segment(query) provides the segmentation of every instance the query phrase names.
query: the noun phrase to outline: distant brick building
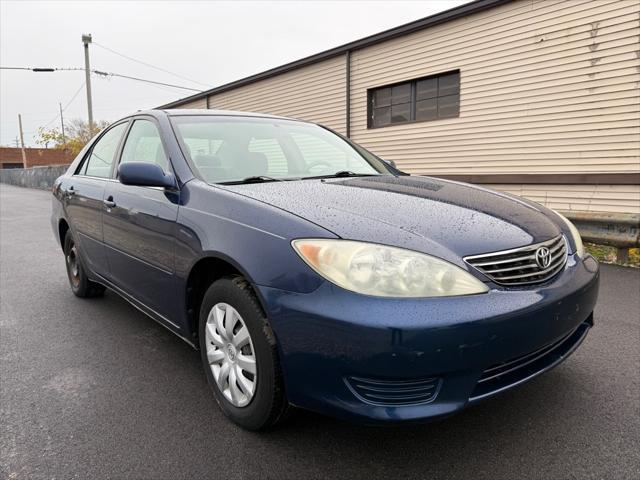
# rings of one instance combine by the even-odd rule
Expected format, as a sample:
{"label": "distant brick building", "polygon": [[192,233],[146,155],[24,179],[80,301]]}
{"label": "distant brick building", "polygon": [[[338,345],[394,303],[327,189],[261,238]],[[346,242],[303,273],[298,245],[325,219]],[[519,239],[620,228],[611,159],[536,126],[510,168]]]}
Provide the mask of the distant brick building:
{"label": "distant brick building", "polygon": [[[38,166],[63,165],[72,163],[73,155],[63,150],[39,148],[25,148],[26,158],[26,168]],[[0,147],[0,169],[15,168],[23,168],[23,163],[21,149],[13,147]]]}

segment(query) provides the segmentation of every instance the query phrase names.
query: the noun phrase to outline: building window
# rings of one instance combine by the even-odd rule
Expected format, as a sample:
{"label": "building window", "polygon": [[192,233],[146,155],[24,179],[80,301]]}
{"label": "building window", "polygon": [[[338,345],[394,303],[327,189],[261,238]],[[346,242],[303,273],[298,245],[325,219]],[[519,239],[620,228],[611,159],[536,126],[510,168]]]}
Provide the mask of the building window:
{"label": "building window", "polygon": [[460,71],[454,71],[401,83],[369,90],[368,127],[375,128],[412,122],[434,120],[459,116]]}

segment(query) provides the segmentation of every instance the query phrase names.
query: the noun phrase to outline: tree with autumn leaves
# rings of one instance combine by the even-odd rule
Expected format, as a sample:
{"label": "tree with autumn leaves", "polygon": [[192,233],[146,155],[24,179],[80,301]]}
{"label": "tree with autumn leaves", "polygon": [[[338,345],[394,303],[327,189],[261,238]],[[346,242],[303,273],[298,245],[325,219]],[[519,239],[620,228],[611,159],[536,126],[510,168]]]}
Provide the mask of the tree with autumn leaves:
{"label": "tree with autumn leaves", "polygon": [[73,119],[65,125],[64,137],[60,128],[56,128],[48,129],[40,127],[35,138],[36,143],[47,148],[52,148],[64,150],[75,156],[79,153],[86,144],[97,134],[106,128],[110,124],[106,121],[102,121],[94,122],[90,128],[89,123],[81,119]]}

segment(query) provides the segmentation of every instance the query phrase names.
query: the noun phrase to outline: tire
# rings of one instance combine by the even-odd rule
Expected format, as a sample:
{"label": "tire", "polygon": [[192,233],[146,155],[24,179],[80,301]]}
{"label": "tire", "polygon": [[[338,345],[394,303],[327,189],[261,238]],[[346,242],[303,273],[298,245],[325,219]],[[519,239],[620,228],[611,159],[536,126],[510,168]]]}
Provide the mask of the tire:
{"label": "tire", "polygon": [[[201,357],[207,380],[218,404],[227,417],[240,426],[248,430],[260,430],[274,426],[283,418],[288,405],[285,393],[275,337],[258,301],[248,282],[243,277],[235,276],[220,279],[214,282],[205,293],[200,311],[199,338]],[[225,331],[229,324],[231,318],[231,333]],[[255,375],[250,372],[255,364]],[[233,379],[236,387],[232,388]]]}
{"label": "tire", "polygon": [[64,251],[67,274],[70,286],[73,293],[78,297],[85,298],[102,296],[105,291],[105,287],[97,283],[90,281],[86,274],[86,270],[82,262],[79,252],[79,247],[76,243],[70,230],[65,233],[64,244]]}

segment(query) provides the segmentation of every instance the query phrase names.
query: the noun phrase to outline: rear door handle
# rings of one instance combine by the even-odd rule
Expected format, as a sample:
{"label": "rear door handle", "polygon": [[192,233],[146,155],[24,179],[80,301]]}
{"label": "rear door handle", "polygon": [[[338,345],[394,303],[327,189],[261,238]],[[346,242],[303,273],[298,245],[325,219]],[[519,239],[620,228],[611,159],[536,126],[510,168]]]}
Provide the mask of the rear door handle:
{"label": "rear door handle", "polygon": [[112,196],[110,196],[105,200],[103,200],[104,205],[108,208],[113,208],[116,206],[116,202],[114,201]]}
{"label": "rear door handle", "polygon": [[69,197],[70,197],[76,194],[76,190],[75,192],[73,185],[69,187],[69,188],[66,192],[66,196]]}

